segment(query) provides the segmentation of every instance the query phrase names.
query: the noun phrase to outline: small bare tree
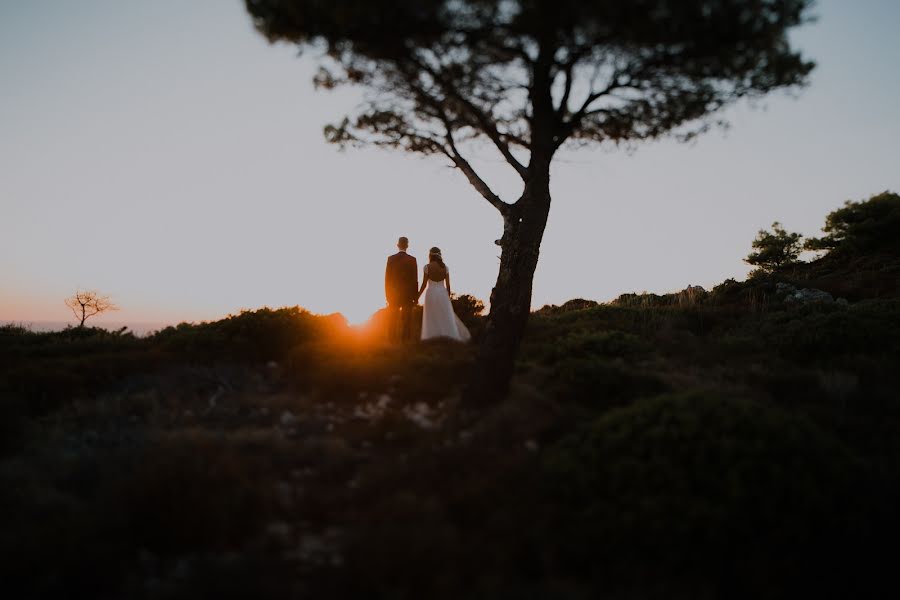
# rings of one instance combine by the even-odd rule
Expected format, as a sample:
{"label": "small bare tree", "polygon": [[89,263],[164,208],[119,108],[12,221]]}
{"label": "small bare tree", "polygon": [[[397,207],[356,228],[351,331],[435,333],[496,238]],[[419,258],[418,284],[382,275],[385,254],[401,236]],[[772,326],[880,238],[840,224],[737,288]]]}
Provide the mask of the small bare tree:
{"label": "small bare tree", "polygon": [[80,320],[79,327],[83,327],[85,322],[88,318],[105,312],[118,310],[120,308],[112,302],[108,296],[102,296],[96,291],[84,291],[78,290],[73,296],[66,299],[65,303],[72,311],[76,318]]}

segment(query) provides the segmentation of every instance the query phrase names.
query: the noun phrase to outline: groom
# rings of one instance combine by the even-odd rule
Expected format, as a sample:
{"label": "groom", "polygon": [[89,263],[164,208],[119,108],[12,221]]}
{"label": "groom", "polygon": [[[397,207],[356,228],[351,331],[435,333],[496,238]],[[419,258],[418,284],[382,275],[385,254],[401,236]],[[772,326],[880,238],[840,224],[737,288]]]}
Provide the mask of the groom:
{"label": "groom", "polygon": [[397,243],[398,253],[388,257],[385,274],[385,293],[389,311],[389,335],[393,338],[398,338],[397,331],[399,327],[399,339],[404,342],[412,338],[412,314],[417,301],[418,289],[418,270],[416,258],[407,254],[408,242],[407,237],[400,237]]}

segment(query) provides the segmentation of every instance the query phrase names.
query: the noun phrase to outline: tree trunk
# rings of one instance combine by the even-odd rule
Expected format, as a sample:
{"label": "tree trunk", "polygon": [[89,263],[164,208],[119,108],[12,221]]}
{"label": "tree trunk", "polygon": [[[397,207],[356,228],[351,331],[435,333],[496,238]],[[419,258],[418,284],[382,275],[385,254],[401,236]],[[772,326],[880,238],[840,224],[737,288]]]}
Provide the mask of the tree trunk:
{"label": "tree trunk", "polygon": [[530,159],[522,195],[504,216],[504,234],[500,241],[502,252],[498,278],[490,298],[490,312],[483,341],[478,353],[471,380],[463,395],[463,402],[470,405],[480,405],[501,401],[508,392],[519,347],[524,334],[531,308],[532,284],[550,206],[549,175],[550,163],[559,144],[557,116],[554,109],[551,91],[553,82],[551,71],[556,45],[554,40],[541,38],[538,58],[533,69],[530,96],[532,106]]}
{"label": "tree trunk", "polygon": [[550,204],[549,179],[549,159],[544,165],[531,164],[529,178],[522,196],[505,219],[504,234],[500,241],[502,251],[498,278],[490,298],[490,312],[485,332],[469,384],[465,390],[463,399],[466,404],[477,405],[499,401],[507,394],[517,353],[526,327],[531,307],[533,277],[538,261],[540,246],[547,221]]}

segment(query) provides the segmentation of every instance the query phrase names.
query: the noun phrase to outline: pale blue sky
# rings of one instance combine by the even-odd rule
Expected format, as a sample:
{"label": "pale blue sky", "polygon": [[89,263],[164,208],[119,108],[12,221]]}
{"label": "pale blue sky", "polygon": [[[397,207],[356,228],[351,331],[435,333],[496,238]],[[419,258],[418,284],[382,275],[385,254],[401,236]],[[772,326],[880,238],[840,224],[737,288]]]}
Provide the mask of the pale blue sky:
{"label": "pale blue sky", "polygon": [[[70,317],[61,300],[77,287],[97,288],[113,296],[123,309],[111,321],[172,321],[214,318],[245,308],[299,304],[317,312],[342,311],[356,321],[383,305],[383,265],[398,234],[411,237],[413,253],[423,259],[430,245],[442,246],[457,289],[487,299],[496,276],[500,222],[495,212],[443,161],[374,150],[340,152],[322,140],[322,125],[339,119],[356,101],[352,93],[314,92],[311,84],[312,64],[288,46],[270,46],[254,30],[240,0],[0,1],[0,320],[64,320]],[[886,189],[900,190],[900,45],[894,29],[900,20],[900,3],[889,0],[824,1],[817,6],[818,22],[795,33],[796,42],[819,63],[810,86],[794,98],[777,93],[759,107],[730,109],[731,130],[711,132],[690,146],[668,141],[644,145],[631,155],[616,149],[590,149],[560,156],[552,174],[553,206],[535,282],[534,307],[578,297],[608,300],[626,291],[672,291],[690,284],[708,286],[748,272],[742,261],[757,230],[776,220],[804,234],[815,234],[829,211],[848,199],[861,199]],[[486,151],[474,162],[507,200],[518,191],[506,167]]]}

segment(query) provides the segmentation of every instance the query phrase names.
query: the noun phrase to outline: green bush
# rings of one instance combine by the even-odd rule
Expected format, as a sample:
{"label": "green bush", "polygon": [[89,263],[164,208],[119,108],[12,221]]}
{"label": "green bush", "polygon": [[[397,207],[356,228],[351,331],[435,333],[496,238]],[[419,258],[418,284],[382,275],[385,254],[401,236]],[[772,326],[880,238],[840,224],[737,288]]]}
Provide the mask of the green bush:
{"label": "green bush", "polygon": [[454,311],[466,324],[476,319],[484,311],[485,307],[483,302],[477,298],[467,294],[455,295],[451,298]]}
{"label": "green bush", "polygon": [[567,359],[556,364],[551,381],[551,389],[556,397],[564,401],[573,401],[585,404],[595,408],[603,409],[624,404],[635,398],[656,394],[667,390],[666,384],[656,375],[627,367],[621,360],[610,360],[596,357]]}
{"label": "green bush", "polygon": [[752,243],[753,251],[745,258],[745,262],[756,267],[763,272],[773,272],[797,262],[803,246],[801,241],[802,237],[799,233],[788,233],[779,222],[773,222],[771,232],[761,229]]}
{"label": "green bush", "polygon": [[617,331],[576,330],[566,335],[561,336],[552,342],[543,345],[534,350],[544,363],[554,363],[565,360],[595,357],[605,357],[610,358],[625,357],[630,358],[647,353],[649,349],[648,344],[633,334]]}
{"label": "green bush", "polygon": [[847,255],[874,254],[886,252],[896,256],[900,251],[900,195],[886,191],[859,202],[847,201],[844,206],[828,214],[823,231],[826,235],[821,238],[809,239],[806,244],[808,250],[825,250],[836,255]]}
{"label": "green bush", "polygon": [[[802,418],[748,400],[698,393],[653,398],[602,416],[579,433],[563,438],[546,456],[545,465],[553,504],[557,502],[560,558],[583,576],[596,569],[621,575],[623,584],[641,587],[641,578],[652,574],[673,582],[686,581],[696,592],[712,582],[717,597],[753,597],[788,596],[790,591],[833,591],[831,584],[848,593],[855,580],[856,538],[870,536],[879,500],[870,498],[867,466],[837,441]],[[670,598],[682,596],[677,589],[669,589]]]}
{"label": "green bush", "polygon": [[760,323],[750,324],[753,334],[763,340],[767,346],[788,357],[804,362],[815,360],[831,361],[854,354],[864,354],[876,356],[900,356],[900,300],[884,300],[880,301],[865,301],[846,307],[835,305],[812,304],[769,314]]}
{"label": "green bush", "polygon": [[245,311],[218,321],[193,325],[185,323],[158,331],[150,341],[169,351],[205,359],[224,358],[257,362],[282,359],[293,348],[300,344],[346,333],[346,322],[338,315],[318,316],[297,307],[274,309],[264,308],[253,311]]}

